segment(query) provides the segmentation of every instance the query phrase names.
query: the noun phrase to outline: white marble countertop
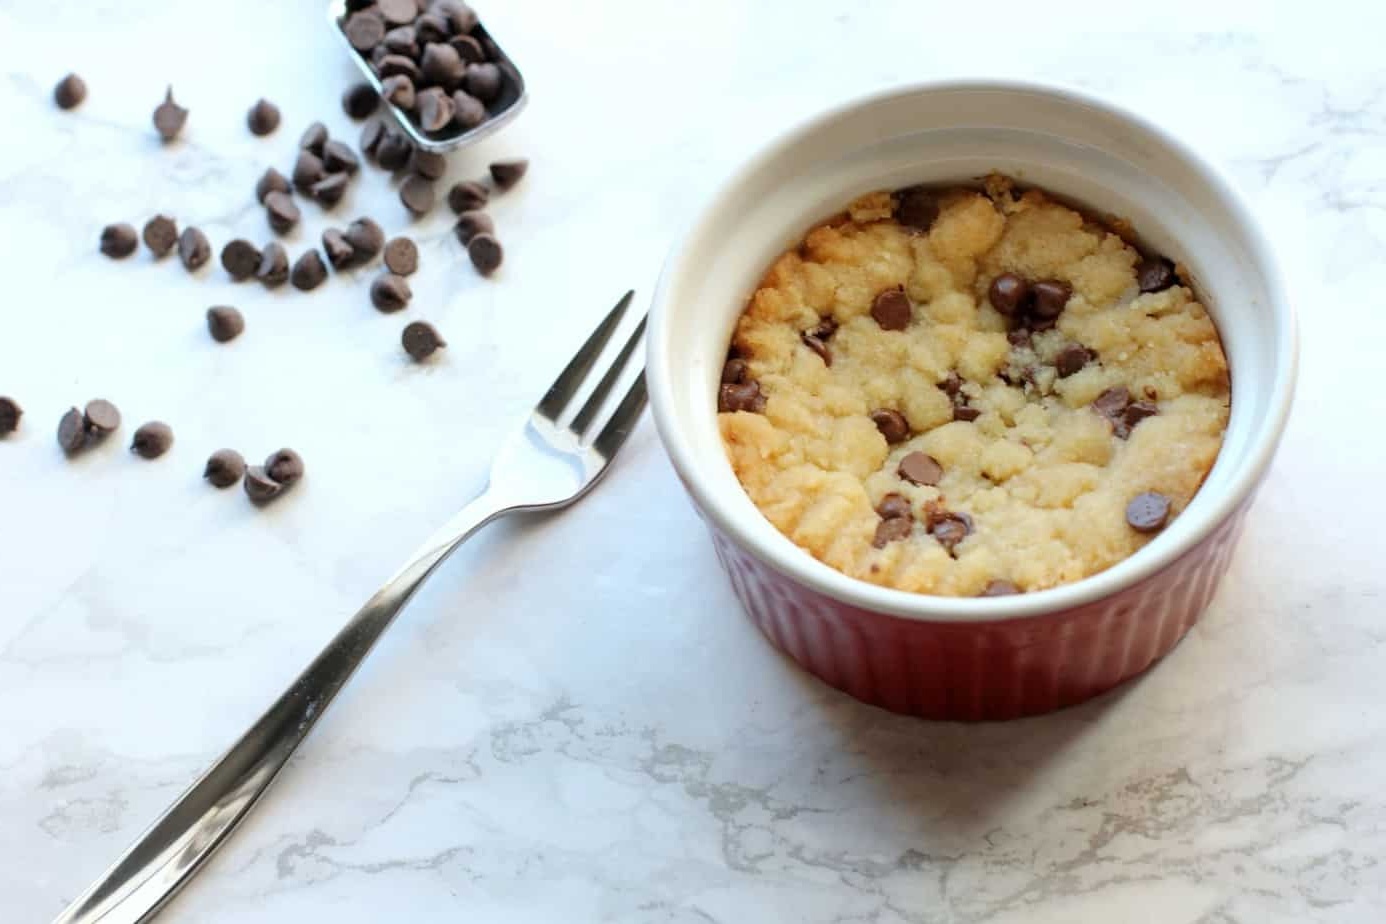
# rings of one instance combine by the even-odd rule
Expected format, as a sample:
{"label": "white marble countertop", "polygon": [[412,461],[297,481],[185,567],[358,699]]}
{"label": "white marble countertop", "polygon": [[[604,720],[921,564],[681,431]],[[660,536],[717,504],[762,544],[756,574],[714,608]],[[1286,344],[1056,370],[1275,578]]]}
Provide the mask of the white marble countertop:
{"label": "white marble countertop", "polygon": [[[1157,670],[1096,702],[1044,718],[978,727],[927,723],[870,710],[814,682],[773,651],[741,616],[647,421],[614,476],[583,505],[553,520],[493,529],[442,567],[306,744],[258,811],[161,919],[192,922],[1137,922],[1380,922],[1386,915],[1386,571],[1380,562],[1383,391],[1366,376],[1386,342],[1386,306],[1375,278],[1386,258],[1386,91],[1377,26],[1357,4],[1315,3],[1298,22],[1275,22],[1258,6],[1258,34],[1239,32],[1235,13],[1166,4],[1101,20],[1121,32],[1076,33],[1027,26],[1022,3],[962,16],[919,1],[494,2],[481,11],[529,76],[533,105],[508,131],[453,163],[454,176],[476,175],[493,155],[531,156],[531,177],[494,207],[509,259],[492,283],[474,276],[440,213],[410,228],[424,246],[410,317],[434,319],[453,345],[430,369],[411,368],[396,346],[404,318],[371,310],[364,271],[303,297],[139,257],[113,264],[95,251],[101,226],[166,210],[222,243],[235,233],[269,239],[251,187],[267,164],[287,169],[299,130],[314,117],[355,141],[337,98],[353,74],[314,2],[65,2],[0,4],[0,389],[26,405],[25,427],[0,449],[0,920],[46,922],[97,874],[248,724],[414,544],[480,486],[490,447],[605,307],[628,285],[647,290],[667,242],[715,177],[782,123],[851,93],[907,80],[954,74],[1024,74],[1098,90],[1172,127],[1231,170],[1274,236],[1303,315],[1303,372],[1298,409],[1223,589],[1201,624]],[[99,395],[118,402],[130,428],[153,416],[172,422],[179,442],[164,460],[142,463],[115,441],[69,464],[52,439],[61,410]],[[257,456],[288,443],[306,456],[310,476],[292,496],[263,512],[198,480],[205,454],[225,443]],[[407,222],[383,175],[370,168],[331,222],[368,212],[399,231]],[[161,149],[148,116],[169,81],[191,113],[184,142]],[[247,334],[224,348],[205,337],[203,310],[226,301],[246,311]],[[262,141],[244,131],[243,112],[261,94],[282,105],[285,125]],[[74,114],[50,105],[51,85],[70,68],[84,73],[92,95]],[[313,240],[329,219],[310,206],[291,252]],[[1201,38],[1161,30],[1182,21],[1222,31]]]}

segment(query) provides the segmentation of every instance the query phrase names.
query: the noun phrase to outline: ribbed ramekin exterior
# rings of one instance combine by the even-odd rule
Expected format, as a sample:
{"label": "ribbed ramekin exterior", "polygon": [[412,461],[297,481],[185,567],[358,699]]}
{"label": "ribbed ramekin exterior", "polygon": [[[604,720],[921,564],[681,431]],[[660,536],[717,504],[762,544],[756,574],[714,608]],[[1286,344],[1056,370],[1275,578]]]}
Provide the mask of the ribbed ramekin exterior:
{"label": "ribbed ramekin exterior", "polygon": [[1083,606],[1024,619],[979,623],[941,623],[907,619],[857,608],[811,589],[775,571],[713,526],[712,531],[716,551],[746,612],[771,642],[820,679],[860,700],[896,712],[944,720],[999,720],[1039,714],[1087,700],[1138,674],[1172,649],[1207,607],[1228,565],[1249,501],[1198,544],[1166,568],[1107,597]]}

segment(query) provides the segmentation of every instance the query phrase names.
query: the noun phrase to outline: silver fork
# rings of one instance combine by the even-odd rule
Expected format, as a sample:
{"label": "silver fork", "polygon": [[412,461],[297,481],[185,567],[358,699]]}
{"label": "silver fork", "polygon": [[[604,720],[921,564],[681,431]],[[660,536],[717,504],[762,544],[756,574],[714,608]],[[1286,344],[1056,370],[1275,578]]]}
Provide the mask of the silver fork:
{"label": "silver fork", "polygon": [[646,324],[643,317],[571,421],[563,422],[635,295],[629,291],[612,309],[494,459],[487,488],[424,543],[347,624],[256,723],[173,804],[105,874],[56,918],[54,924],[133,924],[151,919],[230,835],[255,804],[396,616],[426,579],[447,556],[483,526],[506,514],[564,509],[585,495],[601,478],[636,423],[647,401],[643,369],[598,431],[593,428],[637,346]]}

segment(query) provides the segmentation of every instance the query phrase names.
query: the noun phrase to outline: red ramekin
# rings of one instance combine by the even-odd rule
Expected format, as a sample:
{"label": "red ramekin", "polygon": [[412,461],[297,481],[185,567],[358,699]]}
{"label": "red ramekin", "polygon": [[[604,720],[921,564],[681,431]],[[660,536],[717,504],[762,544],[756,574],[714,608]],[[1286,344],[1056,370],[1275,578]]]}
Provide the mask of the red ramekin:
{"label": "red ramekin", "polygon": [[[1173,647],[1206,608],[1229,561],[1244,515],[1280,439],[1292,402],[1297,352],[1295,319],[1268,244],[1230,182],[1182,143],[1138,116],[1072,89],[1008,81],[968,81],[917,85],[864,97],[794,126],[725,181],[672,252],[661,277],[650,322],[648,378],[654,416],[671,461],[711,531],[718,555],[744,608],[771,641],[822,680],[866,702],[896,711],[937,719],[1003,719],[1039,713],[1083,701],[1144,670]],[[1148,244],[1187,268],[1219,328],[1231,370],[1232,413],[1223,449],[1203,488],[1175,521],[1134,557],[1072,585],[1011,597],[963,599],[904,593],[846,577],[795,546],[760,514],[736,479],[721,443],[716,420],[716,385],[734,323],[768,264],[813,225],[864,192],[925,182],[968,182],[996,170],[1130,221]]]}

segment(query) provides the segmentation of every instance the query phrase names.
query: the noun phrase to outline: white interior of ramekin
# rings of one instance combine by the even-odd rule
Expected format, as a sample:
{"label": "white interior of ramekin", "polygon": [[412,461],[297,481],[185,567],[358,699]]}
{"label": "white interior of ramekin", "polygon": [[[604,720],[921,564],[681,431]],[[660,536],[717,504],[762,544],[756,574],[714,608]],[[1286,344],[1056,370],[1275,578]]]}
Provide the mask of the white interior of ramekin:
{"label": "white interior of ramekin", "polygon": [[[1016,82],[975,81],[918,85],[856,100],[791,129],[724,182],[668,258],[656,296],[649,336],[649,385],[656,421],[674,466],[706,517],[777,570],[821,592],[869,610],[928,620],[964,621],[1012,618],[1069,608],[1102,598],[1166,566],[1232,513],[1255,485],[1271,458],[1290,409],[1296,360],[1296,331],[1293,313],[1268,245],[1238,195],[1220,173],[1158,127],[1102,101],[1071,90]],[[1013,597],[962,599],[905,593],[849,578],[799,549],[761,515],[737,481],[723,450],[715,418],[716,385],[734,323],[768,264],[814,225],[863,192],[918,183],[971,181],[995,170],[1129,220],[1147,244],[1188,267],[1217,324],[1230,362],[1233,392],[1231,421],[1220,456],[1198,496],[1164,532],[1132,558],[1075,584]]]}

